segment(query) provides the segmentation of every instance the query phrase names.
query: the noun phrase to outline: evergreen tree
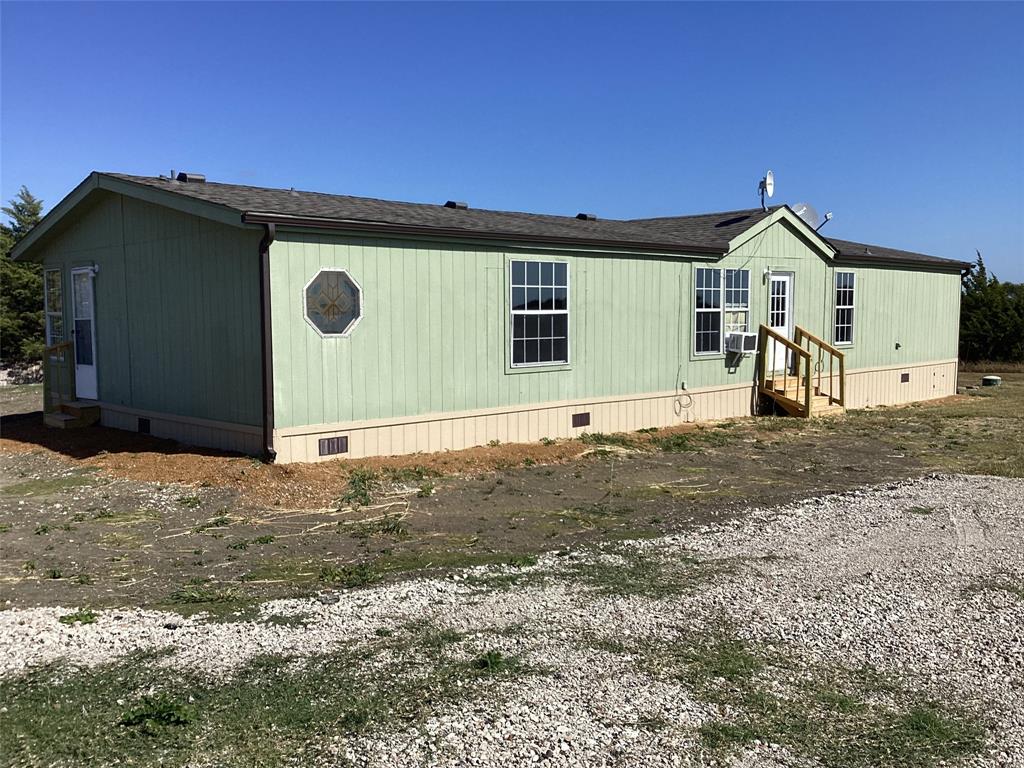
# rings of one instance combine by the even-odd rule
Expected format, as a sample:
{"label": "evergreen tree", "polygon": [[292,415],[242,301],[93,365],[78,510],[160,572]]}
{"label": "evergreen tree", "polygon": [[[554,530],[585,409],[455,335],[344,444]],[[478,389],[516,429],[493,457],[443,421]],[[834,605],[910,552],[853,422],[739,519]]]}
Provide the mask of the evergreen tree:
{"label": "evergreen tree", "polygon": [[44,327],[41,264],[13,261],[10,256],[12,249],[42,217],[43,203],[22,186],[17,196],[1,209],[10,221],[0,224],[0,362],[5,365],[41,359],[44,344]]}
{"label": "evergreen tree", "polygon": [[960,331],[960,359],[967,361],[1024,362],[1024,286],[1000,282],[997,277],[988,273],[981,254],[977,251],[977,261],[964,277],[962,288]]}

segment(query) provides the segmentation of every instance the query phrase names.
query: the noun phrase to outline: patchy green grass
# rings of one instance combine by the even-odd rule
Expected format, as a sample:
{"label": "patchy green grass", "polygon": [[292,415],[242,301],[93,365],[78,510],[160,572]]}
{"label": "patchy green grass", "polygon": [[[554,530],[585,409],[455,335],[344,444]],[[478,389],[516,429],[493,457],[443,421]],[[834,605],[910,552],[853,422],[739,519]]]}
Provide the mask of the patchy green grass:
{"label": "patchy green grass", "polygon": [[342,565],[338,566],[326,565],[322,566],[319,572],[318,579],[321,583],[348,588],[364,586],[377,581],[380,577],[379,573],[368,563],[358,563],[351,565]]}
{"label": "patchy green grass", "polygon": [[880,765],[917,768],[950,764],[982,750],[987,732],[979,716],[948,701],[942,704],[871,669],[849,669],[838,664],[804,668],[781,649],[752,645],[723,627],[720,631],[682,636],[676,642],[639,644],[630,649],[651,673],[673,677],[689,687],[698,699],[718,706],[721,716],[702,725],[697,735],[705,749],[725,755],[758,741],[781,744],[795,754],[829,768],[873,768]]}
{"label": "patchy green grass", "polygon": [[5,486],[0,489],[0,494],[11,496],[32,497],[53,495],[70,489],[95,484],[97,479],[90,474],[75,473],[64,477],[49,479],[30,480]]}
{"label": "patchy green grass", "polygon": [[201,506],[202,502],[199,496],[195,495],[186,495],[177,498],[177,503],[182,507],[186,509],[195,509]]}
{"label": "patchy green grass", "polygon": [[590,433],[584,432],[577,437],[581,442],[588,445],[605,446],[615,446],[627,448],[635,447],[635,443],[633,439],[630,435],[622,433],[609,434],[599,433]]}
{"label": "patchy green grass", "polygon": [[236,590],[227,587],[217,586],[200,579],[193,579],[172,592],[168,598],[171,603],[180,605],[203,606],[234,603],[238,601],[239,596]]}
{"label": "patchy green grass", "polygon": [[699,447],[695,443],[690,434],[684,433],[674,433],[653,437],[650,442],[659,450],[665,452],[676,453],[694,451],[698,451]]}
{"label": "patchy green grass", "polygon": [[63,615],[58,618],[59,622],[66,625],[85,624],[91,624],[96,622],[97,618],[96,614],[92,611],[88,609],[81,609],[72,613]]}
{"label": "patchy green grass", "polygon": [[362,645],[302,660],[279,656],[256,657],[227,678],[156,667],[151,654],[137,654],[115,663],[85,670],[54,666],[36,669],[24,675],[0,679],[0,699],[7,707],[0,735],[0,755],[16,766],[71,766],[94,765],[149,766],[217,765],[232,768],[338,762],[328,749],[337,740],[398,727],[414,727],[441,706],[493,694],[492,680],[539,673],[496,649],[464,650],[462,636],[419,623]]}
{"label": "patchy green grass", "polygon": [[639,595],[655,598],[662,598],[686,593],[724,574],[732,572],[736,567],[734,562],[725,560],[700,560],[696,558],[677,556],[669,563],[641,551],[629,548],[609,549],[593,560],[567,564],[561,576],[588,585],[603,594],[628,596]]}

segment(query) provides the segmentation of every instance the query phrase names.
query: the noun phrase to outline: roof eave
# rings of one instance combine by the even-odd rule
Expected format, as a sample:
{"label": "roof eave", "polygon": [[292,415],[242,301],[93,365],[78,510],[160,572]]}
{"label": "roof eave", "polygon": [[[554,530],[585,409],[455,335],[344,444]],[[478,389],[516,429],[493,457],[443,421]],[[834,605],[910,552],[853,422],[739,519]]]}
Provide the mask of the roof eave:
{"label": "roof eave", "polygon": [[259,211],[247,211],[242,214],[242,221],[247,224],[269,224],[304,228],[341,230],[417,236],[450,237],[573,246],[581,246],[682,255],[706,255],[723,256],[727,249],[727,244],[712,246],[643,241],[611,240],[600,238],[561,237],[546,235],[525,235],[521,233],[510,232],[399,224],[385,222],[290,215]]}

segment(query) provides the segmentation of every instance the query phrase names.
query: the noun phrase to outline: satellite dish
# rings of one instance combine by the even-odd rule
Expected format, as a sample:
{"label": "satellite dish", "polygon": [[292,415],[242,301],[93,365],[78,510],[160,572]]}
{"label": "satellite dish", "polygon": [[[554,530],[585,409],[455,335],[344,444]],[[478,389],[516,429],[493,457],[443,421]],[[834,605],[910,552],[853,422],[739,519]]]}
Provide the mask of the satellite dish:
{"label": "satellite dish", "polygon": [[760,182],[758,190],[760,194],[762,210],[767,210],[765,203],[765,195],[769,198],[773,197],[774,187],[774,175],[772,171],[768,170]]}
{"label": "satellite dish", "polygon": [[796,203],[792,208],[795,213],[811,228],[817,230],[819,222],[819,216],[815,208],[810,203]]}

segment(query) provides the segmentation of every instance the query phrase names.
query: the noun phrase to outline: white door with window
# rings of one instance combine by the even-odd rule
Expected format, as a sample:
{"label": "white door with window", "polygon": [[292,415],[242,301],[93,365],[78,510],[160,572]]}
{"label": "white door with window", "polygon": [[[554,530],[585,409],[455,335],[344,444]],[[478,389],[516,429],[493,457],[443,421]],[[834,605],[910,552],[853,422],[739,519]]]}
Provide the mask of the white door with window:
{"label": "white door with window", "polygon": [[72,269],[72,299],[76,384],[76,397],[84,399],[98,399],[95,345],[94,298],[94,270],[89,268]]}
{"label": "white door with window", "polygon": [[[789,274],[777,274],[770,275],[769,308],[769,327],[777,333],[789,339],[793,338],[792,288],[793,276]],[[782,371],[791,365],[790,354],[785,346],[773,340],[767,345],[768,365],[767,370],[774,372]]]}

